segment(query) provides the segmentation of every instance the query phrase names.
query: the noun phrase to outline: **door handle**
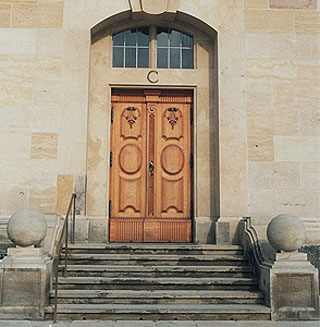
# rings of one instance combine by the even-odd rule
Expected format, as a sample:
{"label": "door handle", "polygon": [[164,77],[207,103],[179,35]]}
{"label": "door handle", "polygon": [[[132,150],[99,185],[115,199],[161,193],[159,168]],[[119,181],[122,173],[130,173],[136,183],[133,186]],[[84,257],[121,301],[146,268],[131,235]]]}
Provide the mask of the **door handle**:
{"label": "door handle", "polygon": [[149,172],[150,176],[153,176],[154,170],[154,162],[151,160],[149,164]]}

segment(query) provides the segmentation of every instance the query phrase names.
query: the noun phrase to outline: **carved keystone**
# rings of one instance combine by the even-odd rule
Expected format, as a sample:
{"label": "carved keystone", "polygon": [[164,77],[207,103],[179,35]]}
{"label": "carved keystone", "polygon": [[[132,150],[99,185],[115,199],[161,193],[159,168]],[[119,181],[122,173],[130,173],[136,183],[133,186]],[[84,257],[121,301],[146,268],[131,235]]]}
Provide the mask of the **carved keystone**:
{"label": "carved keystone", "polygon": [[147,0],[130,0],[130,4],[132,12],[135,13],[143,12],[149,14],[153,15],[157,15],[165,13],[165,12],[176,13],[177,10],[180,2],[180,0],[165,0],[161,1]]}

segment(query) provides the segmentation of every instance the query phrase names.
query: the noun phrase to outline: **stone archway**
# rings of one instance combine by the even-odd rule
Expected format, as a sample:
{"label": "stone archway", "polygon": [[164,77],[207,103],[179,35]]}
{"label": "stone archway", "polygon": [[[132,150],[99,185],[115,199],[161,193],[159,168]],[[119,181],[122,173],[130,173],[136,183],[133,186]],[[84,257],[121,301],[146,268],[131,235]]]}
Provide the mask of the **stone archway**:
{"label": "stone archway", "polygon": [[[131,1],[132,11],[119,14],[108,19],[95,26],[92,30],[92,37],[90,71],[90,86],[88,140],[87,185],[87,217],[108,217],[109,187],[109,169],[111,93],[112,88],[136,88],[186,89],[193,90],[194,96],[194,125],[193,132],[194,154],[194,181],[193,185],[194,201],[194,241],[202,243],[214,243],[213,226],[219,214],[219,173],[218,160],[219,156],[218,109],[217,44],[217,32],[205,24],[189,15],[177,12],[177,1],[168,1],[161,5],[151,6],[149,2]],[[178,29],[195,36],[195,70],[157,70],[159,81],[154,84],[148,81],[147,74],[156,67],[144,69],[112,68],[112,34],[131,27],[147,25],[153,23]]]}

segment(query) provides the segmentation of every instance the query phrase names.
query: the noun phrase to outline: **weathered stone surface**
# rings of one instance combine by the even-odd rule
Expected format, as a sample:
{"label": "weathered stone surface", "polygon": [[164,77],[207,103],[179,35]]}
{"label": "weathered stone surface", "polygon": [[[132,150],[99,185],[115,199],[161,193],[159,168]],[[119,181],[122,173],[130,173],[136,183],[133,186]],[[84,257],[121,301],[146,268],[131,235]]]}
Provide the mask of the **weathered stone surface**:
{"label": "weathered stone surface", "polygon": [[289,252],[298,250],[304,243],[305,239],[305,228],[301,219],[292,215],[285,214],[281,214],[271,220],[268,226],[267,231],[267,236],[270,243],[276,250],[281,251]]}
{"label": "weathered stone surface", "polygon": [[317,8],[317,1],[315,0],[269,0],[270,4],[270,8],[275,9],[304,9],[308,10]]}
{"label": "weathered stone surface", "polygon": [[58,175],[57,178],[57,209],[56,207],[57,213],[63,214],[66,214],[71,197],[72,194],[74,189],[74,179],[73,175]]}
{"label": "weathered stone surface", "polygon": [[39,211],[43,213],[55,213],[56,207],[56,186],[53,187],[39,186],[36,185],[30,189],[29,194],[29,206],[33,209]]}
{"label": "weathered stone surface", "polygon": [[58,135],[54,133],[32,133],[31,148],[31,159],[57,159],[58,153]]}
{"label": "weathered stone surface", "polygon": [[106,239],[106,231],[108,227],[107,224],[107,219],[103,218],[90,218],[88,219],[89,223],[88,240],[88,242],[104,242]]}
{"label": "weathered stone surface", "polygon": [[307,253],[308,259],[318,270],[319,272],[318,276],[319,278],[319,294],[320,292],[320,245],[306,245],[308,246],[303,246],[303,247],[299,249],[299,252]]}
{"label": "weathered stone surface", "polygon": [[29,306],[40,307],[40,291],[39,286],[41,273],[40,269],[15,269],[7,268],[3,269],[2,292],[1,304],[5,306],[25,306],[27,303]]}
{"label": "weathered stone surface", "polygon": [[0,28],[3,27],[9,27],[10,25],[11,10],[11,6],[6,4],[0,4]]}
{"label": "weathered stone surface", "polygon": [[[85,213],[86,199],[86,176],[76,175],[74,181],[74,191],[76,194],[76,214],[78,215],[82,215]],[[101,240],[99,239],[99,241],[103,241]]]}
{"label": "weathered stone surface", "polygon": [[13,214],[8,223],[8,227],[7,228],[9,237],[15,245],[24,246],[36,245],[40,243],[45,237],[47,233],[47,223],[45,217],[40,213],[34,210],[28,209],[22,209]]}
{"label": "weathered stone surface", "polygon": [[12,12],[12,27],[21,28],[62,28],[63,10],[63,3],[41,3],[39,4],[19,4],[13,5]]}

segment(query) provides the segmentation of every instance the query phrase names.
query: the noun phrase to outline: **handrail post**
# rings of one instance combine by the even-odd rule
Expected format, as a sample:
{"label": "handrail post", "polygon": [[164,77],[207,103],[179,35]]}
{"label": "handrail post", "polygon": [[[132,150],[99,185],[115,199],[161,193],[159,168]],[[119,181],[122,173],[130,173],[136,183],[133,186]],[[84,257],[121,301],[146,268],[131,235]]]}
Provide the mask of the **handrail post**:
{"label": "handrail post", "polygon": [[63,239],[65,236],[65,247],[64,262],[63,277],[67,277],[68,254],[69,246],[69,217],[72,209],[73,213],[73,222],[71,239],[71,243],[74,243],[75,219],[75,212],[76,208],[75,203],[76,195],[77,194],[73,193],[69,204],[66,216],[64,222],[61,234],[58,241],[55,254],[55,293],[54,291],[55,296],[54,309],[53,318],[53,322],[56,323],[57,321],[57,315],[58,293],[59,267],[61,253],[63,246]]}
{"label": "handrail post", "polygon": [[74,244],[75,240],[75,221],[76,205],[76,194],[73,194],[73,213],[72,230],[72,236],[71,243]]}
{"label": "handrail post", "polygon": [[56,323],[57,321],[57,311],[58,293],[58,282],[59,258],[58,256],[55,256],[55,298],[54,313],[54,317],[53,322]]}
{"label": "handrail post", "polygon": [[66,225],[65,242],[65,254],[64,271],[64,277],[67,277],[67,268],[68,252],[68,233],[69,227],[68,229],[69,221],[69,216],[67,216],[66,219]]}

